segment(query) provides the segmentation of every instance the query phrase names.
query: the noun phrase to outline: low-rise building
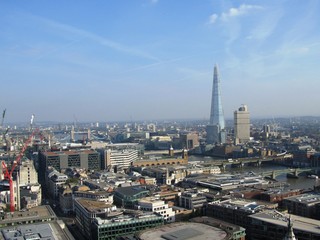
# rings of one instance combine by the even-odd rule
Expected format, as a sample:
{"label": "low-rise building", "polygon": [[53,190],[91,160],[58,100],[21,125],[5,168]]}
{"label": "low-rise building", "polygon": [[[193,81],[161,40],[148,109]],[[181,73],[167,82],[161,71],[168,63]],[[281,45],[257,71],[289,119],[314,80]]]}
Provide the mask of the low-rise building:
{"label": "low-rise building", "polygon": [[149,195],[150,191],[144,186],[131,186],[127,187],[120,187],[114,190],[114,203],[119,207],[121,207],[133,209],[138,202],[138,200]]}
{"label": "low-rise building", "polygon": [[188,209],[202,209],[207,203],[207,198],[200,192],[196,189],[191,189],[193,190],[186,191],[182,193],[179,199],[179,206]]}
{"label": "low-rise building", "polygon": [[289,219],[291,219],[293,231],[296,239],[303,240],[311,240],[320,239],[320,232],[319,228],[320,224],[320,221],[291,214],[286,214],[273,210],[267,210],[262,212],[254,214],[249,216],[250,224],[246,230],[251,239],[262,240],[266,239],[266,235],[268,239],[283,239],[286,234]]}
{"label": "low-rise building", "polygon": [[117,210],[116,206],[99,201],[90,200],[86,199],[78,198],[74,200],[74,204],[76,217],[76,224],[77,226],[80,230],[82,234],[83,235],[88,239],[92,239],[91,230],[93,221],[98,217],[105,218],[116,215],[122,214],[121,212],[117,212]]}
{"label": "low-rise building", "polygon": [[55,199],[58,199],[59,192],[59,188],[63,185],[65,184],[68,179],[68,176],[57,171],[53,168],[49,168],[47,172],[46,183],[46,189],[49,194]]}
{"label": "low-rise building", "polygon": [[[207,216],[213,217],[245,228],[247,230],[251,223],[251,219],[248,217],[253,214],[264,210],[267,207],[263,204],[259,204],[259,203],[243,199],[227,199],[229,200],[219,201],[208,203],[206,211]],[[248,234],[249,240],[251,235]]]}
{"label": "low-rise building", "polygon": [[316,194],[306,193],[308,194],[304,194],[283,199],[282,204],[283,207],[288,210],[288,213],[297,215],[310,218],[319,219],[320,219],[320,216],[318,210],[317,210],[320,206],[320,194]]}
{"label": "low-rise building", "polygon": [[143,198],[139,200],[137,205],[138,209],[144,211],[148,211],[155,212],[163,216],[165,222],[175,222],[175,212],[163,201],[159,199],[159,195],[158,197],[149,197]]}
{"label": "low-rise building", "polygon": [[58,220],[54,212],[49,205],[43,205],[22,211],[18,211],[11,213],[7,213],[3,215],[0,215],[0,226],[2,237],[0,233],[0,239],[4,238],[5,240],[14,239],[47,239],[68,240],[72,240],[74,239],[68,229],[62,221]]}
{"label": "low-rise building", "polygon": [[135,234],[146,229],[154,228],[163,225],[164,221],[162,216],[155,213],[146,212],[144,213],[125,215],[109,219],[95,218],[92,224],[92,235],[91,239],[102,240],[106,240],[106,239],[110,240],[115,239],[120,236],[125,235]]}

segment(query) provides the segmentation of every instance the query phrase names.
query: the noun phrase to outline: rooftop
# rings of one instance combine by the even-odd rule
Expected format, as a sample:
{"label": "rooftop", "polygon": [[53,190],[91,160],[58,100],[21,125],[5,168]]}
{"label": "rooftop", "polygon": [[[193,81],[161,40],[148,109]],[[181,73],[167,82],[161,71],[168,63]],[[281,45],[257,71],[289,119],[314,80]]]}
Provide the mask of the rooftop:
{"label": "rooftop", "polygon": [[40,218],[46,219],[50,217],[51,218],[56,218],[56,216],[50,206],[46,205],[41,205],[43,206],[40,206],[29,209],[25,211],[16,211],[12,213],[5,213],[2,220],[1,219],[1,223],[5,224],[8,223],[13,223],[17,221],[23,221],[28,219],[32,220],[33,219],[42,219]]}
{"label": "rooftop", "polygon": [[36,239],[57,240],[63,240],[65,239],[72,240],[74,239],[68,230],[66,232],[66,228],[62,229],[58,223],[55,223],[51,222],[49,223],[31,224],[25,225],[21,225],[13,227],[8,227],[4,228],[1,230],[3,237],[5,240],[14,239]]}
{"label": "rooftop", "polygon": [[154,229],[145,231],[140,234],[140,239],[147,240],[162,239],[173,240],[183,240],[188,239],[186,240],[207,239],[213,239],[218,240],[227,239],[227,234],[224,230],[203,224],[197,223],[184,223],[180,222],[178,223],[170,224]]}
{"label": "rooftop", "polygon": [[289,197],[285,199],[288,200],[301,203],[308,204],[313,204],[320,203],[320,194],[311,194],[307,193],[309,194],[304,194],[297,196]]}
{"label": "rooftop", "polygon": [[101,201],[90,200],[81,198],[77,198],[76,201],[78,201],[88,212],[95,213],[107,212],[106,209],[110,209],[110,208],[114,207],[114,206],[105,202]]}
{"label": "rooftop", "polygon": [[[277,211],[273,210],[267,210],[269,211],[265,211],[251,215],[249,217],[269,223],[282,226],[287,229],[289,214],[281,213]],[[291,220],[293,224],[293,229],[296,229],[307,232],[315,233],[320,235],[320,221],[318,220],[312,219],[290,214]]]}

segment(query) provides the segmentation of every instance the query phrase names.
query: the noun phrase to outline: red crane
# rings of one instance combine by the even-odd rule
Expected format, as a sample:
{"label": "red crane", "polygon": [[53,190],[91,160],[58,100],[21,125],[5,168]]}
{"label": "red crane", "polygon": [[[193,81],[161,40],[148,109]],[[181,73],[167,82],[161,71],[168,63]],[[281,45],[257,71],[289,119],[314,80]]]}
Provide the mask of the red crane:
{"label": "red crane", "polygon": [[35,131],[32,132],[32,133],[24,144],[22,149],[16,159],[13,163],[10,172],[4,161],[2,161],[2,166],[5,178],[8,179],[10,190],[10,211],[13,212],[14,212],[15,208],[14,203],[14,189],[12,175],[15,168],[19,163],[20,165],[20,161],[33,137],[35,133]]}

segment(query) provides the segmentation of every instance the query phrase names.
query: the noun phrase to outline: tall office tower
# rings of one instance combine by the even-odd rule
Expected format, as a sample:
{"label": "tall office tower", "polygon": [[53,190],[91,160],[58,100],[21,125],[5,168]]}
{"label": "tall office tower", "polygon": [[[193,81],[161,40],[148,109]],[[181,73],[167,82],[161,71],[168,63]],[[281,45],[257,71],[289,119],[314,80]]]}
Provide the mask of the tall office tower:
{"label": "tall office tower", "polygon": [[246,105],[242,105],[238,110],[234,112],[234,130],[235,140],[235,144],[248,142],[250,139],[250,117],[249,113],[248,108]]}
{"label": "tall office tower", "polygon": [[226,141],[225,124],[223,111],[221,99],[220,88],[220,82],[217,65],[215,65],[214,68],[213,83],[212,94],[211,105],[210,122],[206,129],[207,131],[207,142],[208,144],[219,143],[225,143]]}

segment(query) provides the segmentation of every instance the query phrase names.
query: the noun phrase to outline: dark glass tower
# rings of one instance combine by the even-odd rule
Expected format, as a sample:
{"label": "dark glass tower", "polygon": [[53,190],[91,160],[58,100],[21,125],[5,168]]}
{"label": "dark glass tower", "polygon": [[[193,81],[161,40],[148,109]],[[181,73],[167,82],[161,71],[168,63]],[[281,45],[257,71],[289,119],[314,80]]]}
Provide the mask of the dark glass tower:
{"label": "dark glass tower", "polygon": [[208,144],[219,143],[225,143],[226,136],[225,135],[225,124],[223,111],[221,99],[220,84],[218,69],[217,65],[215,65],[214,68],[213,81],[212,96],[211,103],[210,122],[208,126],[207,127],[207,142]]}

